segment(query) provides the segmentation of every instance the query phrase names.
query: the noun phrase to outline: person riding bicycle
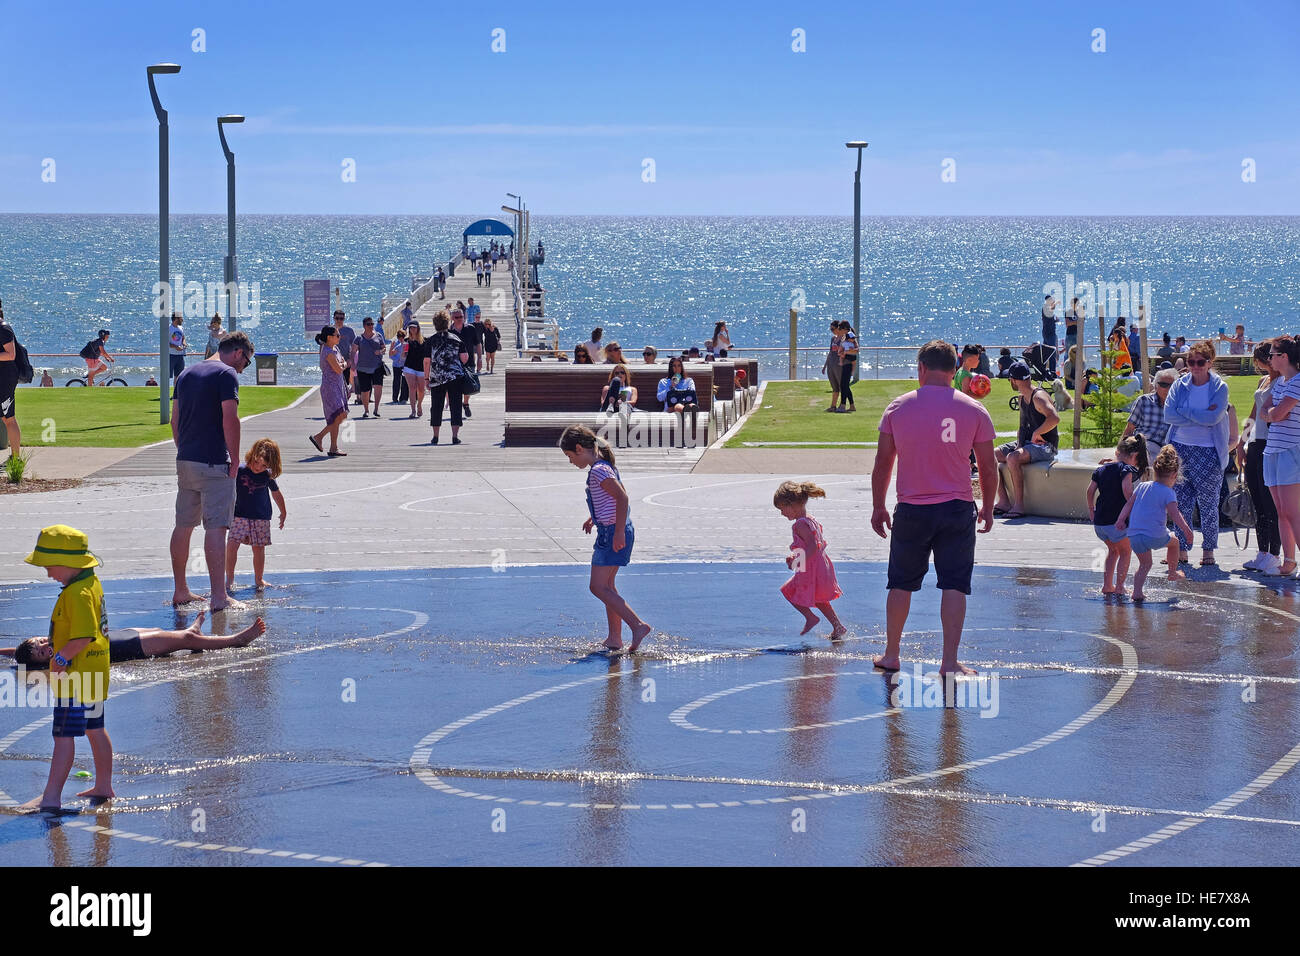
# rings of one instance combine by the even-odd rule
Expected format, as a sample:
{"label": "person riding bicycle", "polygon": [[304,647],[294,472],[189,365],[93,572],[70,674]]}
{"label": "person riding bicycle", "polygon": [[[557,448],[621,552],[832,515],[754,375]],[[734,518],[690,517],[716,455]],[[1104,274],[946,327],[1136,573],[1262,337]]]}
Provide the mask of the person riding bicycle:
{"label": "person riding bicycle", "polygon": [[93,386],[95,375],[108,368],[109,364],[114,361],[106,349],[106,343],[111,333],[109,329],[100,329],[97,338],[90,340],[79,353],[85,361],[87,368],[87,386]]}

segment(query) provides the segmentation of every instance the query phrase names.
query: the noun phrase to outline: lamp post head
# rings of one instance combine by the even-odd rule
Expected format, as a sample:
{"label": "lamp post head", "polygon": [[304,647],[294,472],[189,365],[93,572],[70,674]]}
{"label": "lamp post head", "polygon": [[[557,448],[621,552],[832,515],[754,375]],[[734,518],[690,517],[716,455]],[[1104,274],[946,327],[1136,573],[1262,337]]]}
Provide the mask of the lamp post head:
{"label": "lamp post head", "polygon": [[868,142],[864,141],[850,141],[845,144],[847,148],[852,148],[860,149],[868,147]]}
{"label": "lamp post head", "polygon": [[246,120],[244,116],[236,114],[227,114],[217,118],[218,131],[223,151],[228,162],[233,162],[234,154],[229,148],[224,133],[223,125],[229,123],[242,123]]}
{"label": "lamp post head", "polygon": [[179,73],[181,69],[179,64],[165,63],[161,64],[154,64],[147,67],[147,74],[150,93],[157,118],[161,124],[165,124],[167,119],[167,113],[162,107],[155,88],[154,76],[158,74],[172,74]]}

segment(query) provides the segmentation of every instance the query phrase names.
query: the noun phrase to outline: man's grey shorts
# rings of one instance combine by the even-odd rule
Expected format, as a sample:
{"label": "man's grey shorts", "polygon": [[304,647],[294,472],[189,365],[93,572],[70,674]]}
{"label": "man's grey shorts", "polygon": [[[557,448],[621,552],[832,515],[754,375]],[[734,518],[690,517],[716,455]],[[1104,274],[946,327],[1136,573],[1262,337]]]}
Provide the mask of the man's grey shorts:
{"label": "man's grey shorts", "polygon": [[176,462],[177,472],[176,524],[181,527],[195,527],[201,522],[205,529],[228,527],[232,525],[235,499],[235,481],[229,477],[229,464],[215,465],[179,460]]}
{"label": "man's grey shorts", "polygon": [[1007,457],[1011,455],[1022,447],[1027,451],[1030,463],[1039,462],[1051,462],[1057,457],[1057,449],[1052,446],[1027,443],[1022,446],[1019,441],[1012,441],[999,446],[996,450]]}

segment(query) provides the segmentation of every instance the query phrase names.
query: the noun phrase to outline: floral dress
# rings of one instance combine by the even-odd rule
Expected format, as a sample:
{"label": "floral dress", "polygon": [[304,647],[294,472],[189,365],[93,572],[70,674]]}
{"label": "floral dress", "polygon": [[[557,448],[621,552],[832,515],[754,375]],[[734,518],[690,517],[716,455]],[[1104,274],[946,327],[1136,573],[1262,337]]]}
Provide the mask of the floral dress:
{"label": "floral dress", "polygon": [[821,525],[810,517],[805,516],[794,521],[792,531],[803,525],[804,532],[813,542],[813,550],[803,555],[802,569],[798,563],[799,553],[803,546],[799,537],[795,536],[790,548],[796,555],[795,574],[781,588],[782,594],[795,605],[802,607],[810,607],[837,599],[843,593],[838,585],[832,561],[826,553],[826,546]]}
{"label": "floral dress", "polygon": [[347,410],[347,392],[341,372],[334,371],[326,357],[332,353],[342,367],[343,361],[336,347],[322,345],[320,351],[320,366],[322,374],[320,393],[326,423],[332,423],[338,415]]}

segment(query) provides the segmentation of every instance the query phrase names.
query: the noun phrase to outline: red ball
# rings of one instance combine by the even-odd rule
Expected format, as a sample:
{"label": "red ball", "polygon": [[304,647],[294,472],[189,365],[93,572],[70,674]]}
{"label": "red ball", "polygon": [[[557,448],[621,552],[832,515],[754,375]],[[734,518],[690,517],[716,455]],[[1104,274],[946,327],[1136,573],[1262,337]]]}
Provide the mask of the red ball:
{"label": "red ball", "polygon": [[982,374],[978,374],[969,379],[968,392],[974,397],[982,399],[988,395],[991,391],[991,379],[986,375]]}

